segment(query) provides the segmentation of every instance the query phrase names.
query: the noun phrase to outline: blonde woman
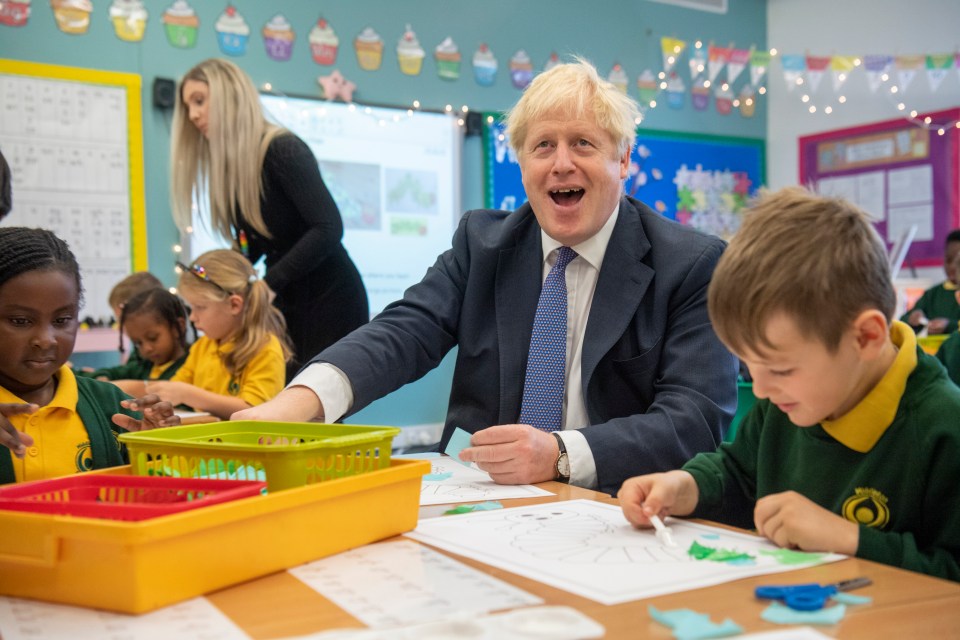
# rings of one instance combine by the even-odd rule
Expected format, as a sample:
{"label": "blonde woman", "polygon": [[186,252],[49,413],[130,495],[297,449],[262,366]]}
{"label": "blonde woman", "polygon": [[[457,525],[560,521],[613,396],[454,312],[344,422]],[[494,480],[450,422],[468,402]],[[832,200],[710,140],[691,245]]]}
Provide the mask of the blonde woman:
{"label": "blonde woman", "polygon": [[250,77],[233,62],[211,58],[190,69],[180,83],[174,118],[171,155],[172,204],[175,220],[181,229],[191,224],[192,203],[197,194],[206,191],[211,227],[253,263],[266,256],[266,282],[276,295],[274,304],[284,314],[295,356],[287,367],[288,380],[310,358],[368,320],[368,299],[359,272],[342,244],[343,224],[339,211],[319,172],[317,161],[308,146],[292,133],[265,120],[257,91]]}

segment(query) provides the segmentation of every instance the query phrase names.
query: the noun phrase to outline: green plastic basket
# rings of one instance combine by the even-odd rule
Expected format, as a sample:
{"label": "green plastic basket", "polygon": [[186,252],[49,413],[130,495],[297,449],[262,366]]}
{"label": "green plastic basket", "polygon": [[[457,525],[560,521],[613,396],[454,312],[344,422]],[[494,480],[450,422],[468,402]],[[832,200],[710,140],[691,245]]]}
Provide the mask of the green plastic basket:
{"label": "green plastic basket", "polygon": [[290,423],[251,421],[235,421],[173,427],[120,435],[120,440],[127,445],[133,474],[144,476],[163,476],[267,481],[270,492],[317,483],[332,479],[356,475],[389,467],[392,440],[401,430],[395,427],[309,423]]}

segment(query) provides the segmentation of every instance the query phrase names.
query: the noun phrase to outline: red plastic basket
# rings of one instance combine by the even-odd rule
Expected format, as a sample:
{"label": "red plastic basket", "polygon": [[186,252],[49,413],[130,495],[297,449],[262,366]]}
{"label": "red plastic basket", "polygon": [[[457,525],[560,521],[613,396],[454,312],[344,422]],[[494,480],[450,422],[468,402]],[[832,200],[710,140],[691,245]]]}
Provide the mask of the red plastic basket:
{"label": "red plastic basket", "polygon": [[137,521],[265,493],[266,483],[261,481],[98,475],[100,474],[79,474],[60,478],[0,486],[0,509],[129,521]]}

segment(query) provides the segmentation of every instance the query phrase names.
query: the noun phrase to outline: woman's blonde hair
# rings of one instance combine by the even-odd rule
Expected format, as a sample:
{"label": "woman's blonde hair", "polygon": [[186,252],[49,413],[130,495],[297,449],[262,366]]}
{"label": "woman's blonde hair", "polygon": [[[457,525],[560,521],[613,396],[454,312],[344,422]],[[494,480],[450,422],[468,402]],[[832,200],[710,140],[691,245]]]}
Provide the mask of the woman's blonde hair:
{"label": "woman's blonde hair", "polygon": [[[233,376],[239,376],[243,369],[269,341],[271,334],[279,338],[285,362],[292,358],[292,348],[287,334],[285,321],[280,311],[270,303],[270,287],[259,277],[247,259],[239,252],[223,249],[207,252],[198,257],[179,277],[178,287],[181,292],[186,291],[213,301],[224,301],[231,295],[240,295],[244,305],[241,317],[241,329],[236,338],[235,348],[223,356],[223,364]],[[195,269],[202,266],[202,271]]]}
{"label": "woman's blonde hair", "polygon": [[591,109],[598,126],[609,133],[617,141],[620,157],[632,148],[636,138],[636,128],[641,115],[636,102],[613,84],[600,77],[595,67],[583,58],[576,57],[572,63],[560,64],[536,77],[506,117],[506,131],[511,145],[518,155],[522,154],[525,141],[530,124],[553,114],[579,118]]}
{"label": "woman's blonde hair", "polygon": [[[237,225],[240,211],[247,223],[263,236],[271,237],[261,214],[262,170],[265,154],[271,141],[286,130],[266,120],[259,99],[259,95],[250,77],[234,63],[220,59],[207,59],[186,73],[178,87],[178,98],[175,105],[171,146],[171,202],[176,224],[183,230],[192,224],[192,201],[206,188],[208,194],[212,228],[224,238],[236,242],[233,232]],[[204,82],[209,88],[208,115],[208,137],[204,136],[191,121],[182,93],[184,83],[190,80]]]}

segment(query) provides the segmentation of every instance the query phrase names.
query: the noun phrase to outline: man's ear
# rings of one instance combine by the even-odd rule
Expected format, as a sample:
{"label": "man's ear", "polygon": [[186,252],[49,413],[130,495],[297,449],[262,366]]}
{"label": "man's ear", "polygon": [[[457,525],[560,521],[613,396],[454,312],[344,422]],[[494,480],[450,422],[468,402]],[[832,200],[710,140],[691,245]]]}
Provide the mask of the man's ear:
{"label": "man's ear", "polygon": [[868,358],[874,357],[881,352],[889,337],[889,325],[886,318],[882,312],[876,309],[869,309],[860,313],[853,321],[853,329],[858,348],[862,354]]}

